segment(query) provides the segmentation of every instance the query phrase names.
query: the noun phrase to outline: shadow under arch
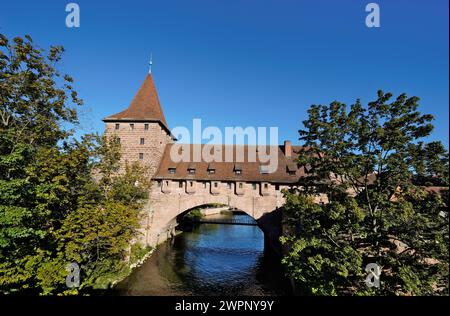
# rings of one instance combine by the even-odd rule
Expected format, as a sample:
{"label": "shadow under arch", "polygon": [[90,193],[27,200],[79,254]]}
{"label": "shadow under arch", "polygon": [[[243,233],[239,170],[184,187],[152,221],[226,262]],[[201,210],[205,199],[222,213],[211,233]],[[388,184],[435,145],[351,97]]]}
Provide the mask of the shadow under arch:
{"label": "shadow under arch", "polygon": [[257,225],[262,232],[264,237],[264,245],[265,251],[278,257],[283,256],[281,251],[282,247],[279,238],[281,236],[282,228],[282,213],[280,208],[264,213],[261,217],[257,218],[254,217],[251,211],[239,208],[231,204],[213,203],[204,203],[193,206],[191,204],[189,207],[182,210],[175,217],[172,222],[178,225],[187,214],[194,210],[206,207],[212,204],[221,204],[217,207],[224,207],[236,212],[241,212],[252,218],[257,224]]}

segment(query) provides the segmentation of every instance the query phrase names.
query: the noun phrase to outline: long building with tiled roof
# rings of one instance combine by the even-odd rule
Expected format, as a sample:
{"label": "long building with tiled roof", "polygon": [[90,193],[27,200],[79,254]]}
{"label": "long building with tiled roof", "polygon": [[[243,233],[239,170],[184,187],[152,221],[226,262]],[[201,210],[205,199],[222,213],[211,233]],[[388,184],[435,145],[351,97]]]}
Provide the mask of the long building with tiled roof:
{"label": "long building with tiled roof", "polygon": [[[185,150],[189,150],[190,155],[190,159],[186,161],[174,162],[171,158],[171,152],[175,144],[169,144],[167,145],[159,168],[153,179],[161,180],[165,179],[178,180],[217,181],[234,181],[257,182],[266,182],[282,184],[290,184],[297,183],[304,174],[304,169],[297,167],[296,160],[300,147],[292,145],[287,141],[284,145],[265,147],[267,156],[271,150],[276,158],[277,164],[276,169],[272,172],[267,172],[266,163],[262,163],[257,159],[250,161],[249,157],[252,157],[251,152],[258,154],[258,150],[257,146],[241,145],[189,145],[179,146]],[[195,163],[193,156],[196,149],[200,152],[213,150],[219,151],[220,161],[208,162],[203,159]],[[227,162],[225,158],[227,150],[232,153],[233,160]],[[243,159],[239,159],[238,154],[241,151]]]}

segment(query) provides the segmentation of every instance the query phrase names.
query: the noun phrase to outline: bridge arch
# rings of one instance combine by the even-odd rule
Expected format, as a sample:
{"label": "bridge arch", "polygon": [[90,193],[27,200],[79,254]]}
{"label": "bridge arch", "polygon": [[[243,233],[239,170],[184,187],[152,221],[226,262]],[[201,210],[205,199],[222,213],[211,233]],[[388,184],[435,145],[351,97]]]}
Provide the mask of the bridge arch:
{"label": "bridge arch", "polygon": [[275,253],[280,254],[281,246],[279,242],[279,237],[281,234],[281,212],[279,206],[280,202],[276,196],[247,196],[202,194],[196,195],[184,194],[180,193],[176,194],[166,194],[158,192],[151,194],[145,236],[145,244],[154,246],[174,236],[179,216],[203,205],[212,204],[219,204],[242,211],[254,219],[264,234],[266,248],[271,248]]}

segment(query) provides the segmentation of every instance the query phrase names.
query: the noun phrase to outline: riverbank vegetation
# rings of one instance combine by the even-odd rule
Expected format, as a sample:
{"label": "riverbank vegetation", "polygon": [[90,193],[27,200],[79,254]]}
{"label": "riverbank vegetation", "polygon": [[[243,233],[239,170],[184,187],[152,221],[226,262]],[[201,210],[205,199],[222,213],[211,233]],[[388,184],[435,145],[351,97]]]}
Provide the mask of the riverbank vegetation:
{"label": "riverbank vegetation", "polygon": [[[60,61],[64,48],[55,46],[46,51],[36,46],[30,37],[9,39],[0,33],[0,293],[37,294],[79,294],[94,288],[108,276],[122,271],[130,257],[130,243],[137,238],[141,209],[147,198],[148,182],[143,169],[138,165],[120,166],[120,146],[115,139],[108,139],[95,135],[82,135],[76,139],[73,135],[78,122],[77,110],[84,104],[73,87],[73,80],[70,76],[61,74],[56,67]],[[76,263],[80,270],[80,284],[76,287],[68,287],[66,282],[68,263]],[[132,260],[142,252],[131,253]]]}
{"label": "riverbank vegetation", "polygon": [[185,218],[188,220],[196,220],[200,219],[204,216],[201,210],[199,209],[194,209],[187,214],[186,214]]}
{"label": "riverbank vegetation", "polygon": [[[449,247],[448,192],[448,152],[441,143],[437,141],[426,143],[424,138],[430,135],[433,128],[431,115],[423,115],[418,112],[418,98],[403,94],[392,100],[392,94],[379,91],[377,100],[365,107],[358,101],[350,107],[336,101],[328,106],[314,105],[308,110],[309,116],[299,134],[304,146],[299,155],[298,164],[308,172],[308,176],[302,184],[302,189],[285,192],[287,202],[285,206],[286,224],[288,230],[281,239],[288,251],[282,260],[299,294],[314,295],[448,295]],[[314,203],[314,195],[324,194],[330,203],[320,204]],[[375,269],[366,268],[370,263],[378,265],[380,273]],[[379,276],[379,287],[374,276]]]}

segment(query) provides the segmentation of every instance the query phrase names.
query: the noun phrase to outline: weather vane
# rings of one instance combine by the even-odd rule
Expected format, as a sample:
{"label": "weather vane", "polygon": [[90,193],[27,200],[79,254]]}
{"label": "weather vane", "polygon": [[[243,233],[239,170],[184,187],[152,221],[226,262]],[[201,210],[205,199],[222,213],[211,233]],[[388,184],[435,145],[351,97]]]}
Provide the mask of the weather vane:
{"label": "weather vane", "polygon": [[152,52],[151,55],[149,63],[149,73],[151,73],[152,69],[152,63],[153,65],[152,58]]}

